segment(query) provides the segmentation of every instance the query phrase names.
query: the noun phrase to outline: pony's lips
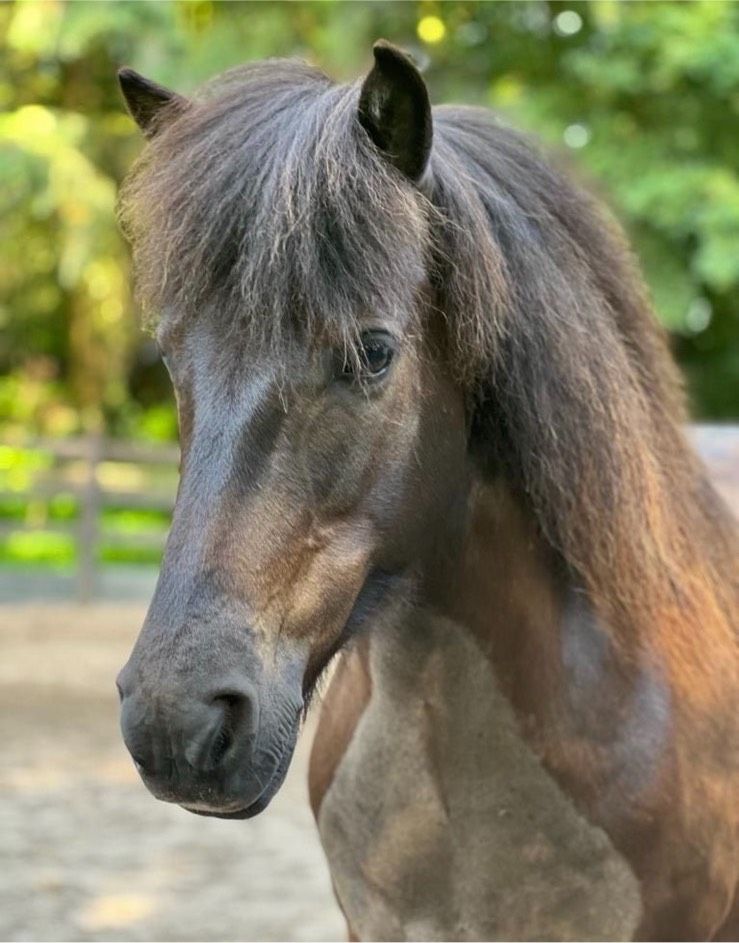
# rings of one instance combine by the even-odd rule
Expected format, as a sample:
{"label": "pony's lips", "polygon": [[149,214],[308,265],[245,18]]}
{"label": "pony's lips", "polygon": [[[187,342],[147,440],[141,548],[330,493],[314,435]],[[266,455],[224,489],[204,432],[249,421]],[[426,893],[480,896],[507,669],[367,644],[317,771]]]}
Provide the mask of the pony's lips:
{"label": "pony's lips", "polygon": [[231,811],[220,811],[214,808],[210,809],[206,807],[196,807],[185,805],[182,806],[185,810],[199,816],[208,817],[213,817],[226,820],[241,820],[250,818],[255,816],[261,812],[266,808],[274,794],[274,793],[265,799],[263,795],[249,806]]}
{"label": "pony's lips", "polygon": [[227,803],[222,806],[210,805],[204,803],[192,804],[180,803],[185,810],[194,814],[214,818],[240,820],[254,817],[266,809],[284,782],[294,752],[295,740],[284,749],[282,756],[273,773],[259,796],[246,806],[240,807],[237,801]]}

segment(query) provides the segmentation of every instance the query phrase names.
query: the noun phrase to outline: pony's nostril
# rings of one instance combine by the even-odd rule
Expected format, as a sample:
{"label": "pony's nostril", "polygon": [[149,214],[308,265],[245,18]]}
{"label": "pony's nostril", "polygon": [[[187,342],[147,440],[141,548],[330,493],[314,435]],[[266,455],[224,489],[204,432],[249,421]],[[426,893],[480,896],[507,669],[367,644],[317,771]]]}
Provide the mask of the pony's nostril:
{"label": "pony's nostril", "polygon": [[207,702],[211,711],[211,718],[217,710],[216,716],[212,721],[207,736],[194,738],[186,752],[189,761],[197,768],[213,770],[224,764],[233,745],[244,736],[248,736],[253,724],[253,703],[251,695],[245,692],[229,690],[218,692],[210,697]]}
{"label": "pony's nostril", "polygon": [[215,767],[221,764],[233,741],[233,736],[230,728],[224,723],[211,745],[209,758],[211,767]]}
{"label": "pony's nostril", "polygon": [[252,694],[246,691],[239,691],[229,690],[216,693],[212,697],[210,703],[218,706],[222,712],[225,726],[233,732],[237,727],[243,728],[245,732],[251,731],[255,720],[255,703]]}

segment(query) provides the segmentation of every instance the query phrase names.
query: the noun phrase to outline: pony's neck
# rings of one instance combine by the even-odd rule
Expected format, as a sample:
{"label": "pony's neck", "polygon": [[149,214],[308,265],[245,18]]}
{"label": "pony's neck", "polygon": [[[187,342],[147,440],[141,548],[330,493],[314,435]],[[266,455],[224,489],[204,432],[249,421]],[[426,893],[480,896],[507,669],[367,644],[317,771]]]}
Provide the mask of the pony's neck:
{"label": "pony's neck", "polygon": [[[443,580],[438,572],[424,595],[400,596],[385,608],[370,632],[360,635],[337,668],[340,689],[347,700],[327,702],[321,722],[332,726],[335,741],[360,701],[361,720],[349,720],[349,736],[320,805],[319,824],[323,844],[333,864],[337,894],[361,939],[632,939],[639,917],[639,891],[632,871],[604,833],[579,812],[522,734],[503,688],[493,677],[484,646],[468,629],[472,622],[484,623],[485,594],[476,574],[458,590],[475,594],[466,612],[452,617],[429,587]],[[518,603],[511,601],[510,618],[534,623],[537,610],[516,613]],[[320,759],[313,772],[316,778],[325,776]],[[487,566],[487,553],[481,548],[480,566]]]}
{"label": "pony's neck", "polygon": [[553,683],[553,669],[561,660],[560,628],[574,589],[561,561],[541,535],[533,518],[505,480],[502,476],[494,480],[477,479],[470,490],[467,528],[461,546],[443,575],[434,574],[434,605],[451,620],[471,632],[494,667],[500,685],[519,713],[527,713],[529,708],[546,701],[547,688]]}
{"label": "pony's neck", "polygon": [[609,626],[601,620],[584,589],[544,538],[525,502],[503,477],[493,480],[479,479],[470,491],[468,526],[461,551],[442,579],[438,573],[428,583],[438,588],[427,597],[429,608],[441,614],[462,633],[472,635],[491,670],[491,684],[499,688],[514,710],[522,735],[560,785],[592,811],[595,821],[607,829],[628,813],[628,798],[649,787],[644,777],[657,776],[667,756],[671,716],[669,680],[659,653],[624,653]]}

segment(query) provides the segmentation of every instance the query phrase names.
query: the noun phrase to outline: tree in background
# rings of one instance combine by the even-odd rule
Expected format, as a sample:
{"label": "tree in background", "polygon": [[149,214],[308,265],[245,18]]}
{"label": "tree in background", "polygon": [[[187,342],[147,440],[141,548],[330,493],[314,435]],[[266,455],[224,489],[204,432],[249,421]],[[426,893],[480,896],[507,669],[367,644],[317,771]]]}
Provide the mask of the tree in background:
{"label": "tree in background", "polygon": [[0,6],[0,348],[0,421],[6,428],[66,433],[103,424],[112,432],[163,437],[176,434],[167,382],[153,346],[139,334],[129,288],[128,253],[115,224],[115,193],[142,142],[121,106],[114,70],[125,63],[185,93],[222,69],[259,57],[296,55],[309,58],[340,79],[352,79],[369,66],[371,42],[381,35],[409,49],[424,67],[434,100],[486,104],[566,154],[603,195],[627,227],[645,271],[661,318],[674,334],[676,351],[687,371],[697,412],[706,417],[736,417],[739,404],[739,149],[736,132],[739,109],[739,5],[729,2],[544,2],[215,3],[204,0],[161,2],[76,2],[21,0]]}

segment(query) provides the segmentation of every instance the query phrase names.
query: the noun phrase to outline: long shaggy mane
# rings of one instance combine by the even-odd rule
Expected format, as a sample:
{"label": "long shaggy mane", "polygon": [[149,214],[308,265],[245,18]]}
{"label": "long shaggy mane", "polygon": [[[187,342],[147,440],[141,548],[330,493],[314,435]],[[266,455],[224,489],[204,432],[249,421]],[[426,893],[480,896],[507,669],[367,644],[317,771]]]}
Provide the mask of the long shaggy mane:
{"label": "long shaggy mane", "polygon": [[550,541],[626,649],[647,648],[661,632],[684,654],[684,684],[716,659],[712,647],[735,648],[737,546],[734,525],[684,438],[685,413],[680,382],[624,240],[615,224],[520,137],[483,109],[435,107],[432,160],[421,190],[412,186],[378,153],[356,118],[359,85],[336,85],[321,72],[301,63],[269,60],[225,75],[156,135],[125,186],[121,206],[123,225],[133,243],[139,290],[148,311],[167,310],[173,319],[195,317],[204,307],[217,306],[227,328],[248,331],[261,342],[283,344],[296,333],[353,338],[362,312],[418,310],[419,285],[431,281],[433,301],[448,325],[450,357],[472,410],[472,446],[487,475],[507,474]]}

